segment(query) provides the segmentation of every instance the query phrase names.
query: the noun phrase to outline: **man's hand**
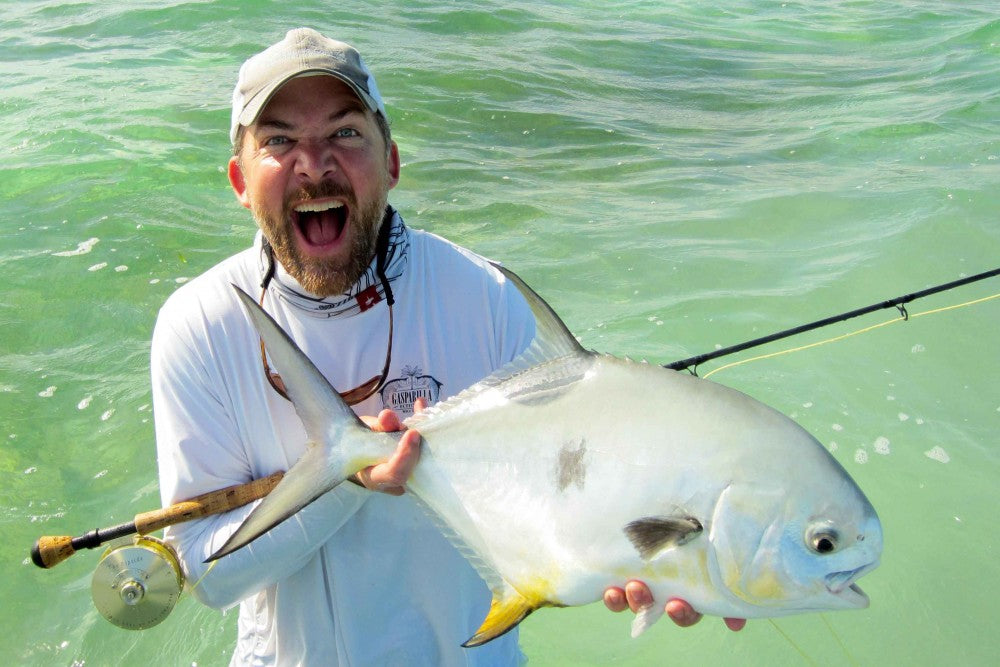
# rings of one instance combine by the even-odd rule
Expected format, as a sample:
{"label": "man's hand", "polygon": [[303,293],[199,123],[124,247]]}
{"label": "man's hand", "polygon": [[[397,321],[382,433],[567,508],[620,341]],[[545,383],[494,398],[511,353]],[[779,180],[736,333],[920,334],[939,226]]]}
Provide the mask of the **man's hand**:
{"label": "man's hand", "polygon": [[[402,436],[395,452],[386,462],[365,468],[354,475],[358,483],[370,490],[398,496],[405,492],[405,486],[419,458],[420,446],[420,433],[410,428]],[[387,409],[380,412],[377,417],[362,417],[362,419],[372,430],[380,432],[397,432],[403,430],[403,424],[395,412]],[[421,398],[414,403],[414,412],[421,412],[426,406],[426,401]]]}
{"label": "man's hand", "polygon": [[[604,593],[604,602],[607,608],[615,612],[619,612],[629,609],[635,614],[654,603],[652,595],[648,587],[642,582],[635,580],[630,580],[624,588],[610,587]],[[694,610],[687,602],[673,597],[665,604],[665,610],[668,616],[680,627],[688,627],[700,621],[702,615]],[[746,624],[746,619],[725,618],[724,622],[730,630],[737,631],[741,630]]]}

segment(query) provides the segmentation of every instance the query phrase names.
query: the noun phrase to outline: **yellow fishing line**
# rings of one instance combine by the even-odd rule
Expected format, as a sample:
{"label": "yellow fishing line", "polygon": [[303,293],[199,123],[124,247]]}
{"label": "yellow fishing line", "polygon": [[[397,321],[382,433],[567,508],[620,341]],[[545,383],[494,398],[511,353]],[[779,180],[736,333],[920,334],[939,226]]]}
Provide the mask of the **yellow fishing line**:
{"label": "yellow fishing line", "polygon": [[704,375],[705,378],[726,369],[752,362],[801,351],[835,342],[880,328],[895,323],[906,320],[971,306],[994,299],[1000,298],[1000,293],[963,303],[943,307],[906,316],[902,315],[894,319],[863,328],[855,331],[821,341],[762,355],[757,356],[727,364],[715,369]]}
{"label": "yellow fishing line", "polygon": [[218,561],[217,560],[211,562],[209,566],[200,578],[193,584],[189,588],[190,591],[193,591],[212,570],[215,566]]}
{"label": "yellow fishing line", "polygon": [[825,614],[818,614],[831,634],[835,639],[849,660],[851,664],[857,667],[859,666],[859,664],[848,650],[846,646],[827,619]]}
{"label": "yellow fishing line", "polygon": [[771,617],[767,619],[778,632],[809,664],[816,665],[816,661],[809,657],[791,638]]}
{"label": "yellow fishing line", "polygon": [[[1000,293],[958,304],[934,309],[911,315],[901,315],[894,319],[873,325],[848,333],[821,341],[784,350],[757,356],[724,365],[708,373],[703,377],[707,378],[719,371],[748,363],[804,350],[835,342],[880,328],[900,321],[953,310],[974,305],[995,299],[1000,298]],[[767,619],[778,633],[810,664],[817,664],[772,618]],[[857,661],[823,614],[819,614],[821,619],[852,665],[858,665]]]}

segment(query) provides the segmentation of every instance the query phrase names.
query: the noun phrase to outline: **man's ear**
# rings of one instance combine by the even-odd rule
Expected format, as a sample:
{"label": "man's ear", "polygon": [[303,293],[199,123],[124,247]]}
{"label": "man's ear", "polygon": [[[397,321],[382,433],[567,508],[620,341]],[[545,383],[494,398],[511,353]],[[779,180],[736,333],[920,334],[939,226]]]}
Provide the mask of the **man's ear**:
{"label": "man's ear", "polygon": [[249,209],[251,205],[250,201],[246,188],[246,182],[241,167],[239,166],[237,157],[233,156],[229,161],[228,166],[228,175],[230,183],[239,202],[245,207]]}
{"label": "man's ear", "polygon": [[397,144],[393,141],[390,146],[387,164],[387,169],[389,177],[389,189],[392,189],[399,182],[400,172],[400,161]]}

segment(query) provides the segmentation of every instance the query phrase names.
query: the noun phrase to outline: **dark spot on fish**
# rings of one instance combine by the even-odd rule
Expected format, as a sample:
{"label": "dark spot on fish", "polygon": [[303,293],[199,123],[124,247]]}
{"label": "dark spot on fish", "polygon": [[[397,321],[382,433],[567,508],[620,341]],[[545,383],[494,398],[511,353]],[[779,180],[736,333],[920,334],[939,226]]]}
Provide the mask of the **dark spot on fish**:
{"label": "dark spot on fish", "polygon": [[565,444],[559,453],[558,458],[556,474],[557,483],[559,491],[565,491],[571,484],[580,489],[584,488],[586,472],[586,466],[584,459],[586,452],[585,440],[581,438],[579,441],[571,441]]}
{"label": "dark spot on fish", "polygon": [[633,521],[626,525],[624,532],[644,560],[649,560],[663,550],[684,545],[699,535],[703,530],[702,523],[692,516],[679,515],[675,516],[647,517]]}

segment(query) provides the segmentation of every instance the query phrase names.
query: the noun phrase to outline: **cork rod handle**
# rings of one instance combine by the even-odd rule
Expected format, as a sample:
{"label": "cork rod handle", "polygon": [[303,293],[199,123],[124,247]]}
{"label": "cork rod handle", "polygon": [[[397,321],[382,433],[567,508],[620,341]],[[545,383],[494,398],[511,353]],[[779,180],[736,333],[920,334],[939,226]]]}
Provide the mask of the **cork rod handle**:
{"label": "cork rod handle", "polygon": [[273,489],[283,476],[282,471],[263,478],[257,479],[245,484],[237,485],[210,492],[164,508],[143,513],[136,516],[134,521],[137,534],[147,534],[168,526],[207,516],[232,510],[264,497]]}
{"label": "cork rod handle", "polygon": [[106,529],[97,529],[77,537],[63,536],[41,536],[31,550],[31,559],[39,567],[48,569],[64,561],[82,548],[95,548],[108,541],[133,534],[148,534],[162,528],[198,518],[232,510],[264,497],[276,486],[283,476],[284,472],[277,472],[267,477],[213,491],[170,506],[136,515],[133,521]]}

